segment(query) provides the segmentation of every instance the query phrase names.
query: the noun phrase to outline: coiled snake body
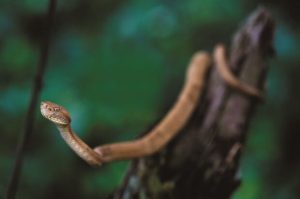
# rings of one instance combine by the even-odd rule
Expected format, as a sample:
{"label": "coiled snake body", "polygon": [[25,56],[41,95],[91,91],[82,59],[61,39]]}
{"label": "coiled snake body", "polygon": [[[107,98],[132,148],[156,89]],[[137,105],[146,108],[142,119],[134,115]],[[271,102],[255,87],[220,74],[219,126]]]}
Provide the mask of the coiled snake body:
{"label": "coiled snake body", "polygon": [[[105,162],[116,160],[136,158],[150,155],[158,151],[168,143],[184,126],[192,114],[201,95],[204,85],[205,76],[210,64],[210,56],[204,52],[198,52],[192,58],[187,71],[185,83],[181,92],[177,100],[172,108],[157,126],[142,138],[132,141],[118,143],[101,146],[92,149],[74,133],[71,127],[71,121],[69,113],[63,107],[51,102],[41,102],[41,112],[43,116],[53,122],[57,127],[66,143],[83,159],[92,166],[98,166]],[[220,45],[215,48],[214,57],[219,73],[227,84],[247,95],[261,98],[261,94],[258,90],[247,85],[242,84],[231,72],[228,68],[225,58],[225,51],[223,46]]]}

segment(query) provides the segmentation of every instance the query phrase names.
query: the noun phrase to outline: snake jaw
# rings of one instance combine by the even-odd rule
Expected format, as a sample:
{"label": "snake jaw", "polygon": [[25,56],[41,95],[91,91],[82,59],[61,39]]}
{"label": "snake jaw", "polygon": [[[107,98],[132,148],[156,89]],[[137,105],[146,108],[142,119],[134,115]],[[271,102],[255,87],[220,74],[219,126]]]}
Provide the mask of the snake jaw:
{"label": "snake jaw", "polygon": [[51,102],[47,101],[45,102],[41,102],[40,111],[41,109],[41,114],[47,119],[58,125],[69,125],[71,121],[70,116],[67,110],[61,106]]}

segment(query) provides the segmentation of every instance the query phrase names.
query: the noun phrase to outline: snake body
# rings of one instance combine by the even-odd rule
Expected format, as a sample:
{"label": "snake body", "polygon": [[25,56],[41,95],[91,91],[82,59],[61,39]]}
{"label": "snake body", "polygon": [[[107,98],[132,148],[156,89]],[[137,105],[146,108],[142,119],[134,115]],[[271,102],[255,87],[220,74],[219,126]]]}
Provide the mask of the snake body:
{"label": "snake body", "polygon": [[60,130],[61,135],[66,142],[82,159],[86,160],[86,162],[93,166],[101,165],[102,161],[101,158],[98,153],[97,153],[93,150],[74,133],[69,125],[67,126],[58,126],[59,132]]}
{"label": "snake body", "polygon": [[261,100],[263,99],[263,95],[260,90],[257,89],[242,82],[234,76],[232,72],[229,69],[228,62],[225,57],[225,47],[222,45],[217,45],[215,48],[213,56],[216,64],[215,64],[219,73],[224,81],[228,85],[241,93],[245,94],[245,95],[254,97]]}
{"label": "snake body", "polygon": [[[137,158],[153,154],[158,151],[168,143],[184,126],[192,114],[195,108],[203,90],[205,79],[205,75],[210,65],[210,56],[204,52],[198,52],[192,58],[187,71],[184,85],[179,95],[177,100],[171,109],[161,121],[147,134],[143,137],[137,140],[99,146],[93,149],[91,148],[74,133],[71,127],[71,122],[70,115],[64,107],[51,102],[41,102],[41,112],[43,116],[53,122],[61,133],[61,135],[68,145],[83,159],[89,164],[93,166],[98,166],[105,162],[116,160]],[[223,46],[220,45],[215,48],[214,57],[219,73],[226,83],[245,94],[257,97],[261,96],[259,91],[241,83],[231,72],[228,68],[225,57],[225,51]]]}
{"label": "snake body", "polygon": [[204,84],[205,75],[210,64],[210,59],[208,54],[203,52],[199,52],[194,55],[191,61],[187,71],[185,84],[177,100],[172,108],[157,126],[142,138],[135,141],[124,142],[122,143],[112,144],[96,147],[94,150],[99,153],[103,154],[103,161],[110,161],[124,159],[128,159],[150,155],[160,150],[164,146],[181,130],[188,120],[193,112],[202,92]]}

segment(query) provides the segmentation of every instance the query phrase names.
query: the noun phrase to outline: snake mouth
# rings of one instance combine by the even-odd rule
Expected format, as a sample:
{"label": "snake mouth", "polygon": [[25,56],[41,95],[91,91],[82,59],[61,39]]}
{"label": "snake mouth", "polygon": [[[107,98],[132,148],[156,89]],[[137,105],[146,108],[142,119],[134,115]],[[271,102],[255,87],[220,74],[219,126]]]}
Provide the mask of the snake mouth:
{"label": "snake mouth", "polygon": [[46,118],[47,119],[49,119],[47,115],[45,109],[46,111],[46,103],[42,101],[40,107],[40,109],[42,116]]}

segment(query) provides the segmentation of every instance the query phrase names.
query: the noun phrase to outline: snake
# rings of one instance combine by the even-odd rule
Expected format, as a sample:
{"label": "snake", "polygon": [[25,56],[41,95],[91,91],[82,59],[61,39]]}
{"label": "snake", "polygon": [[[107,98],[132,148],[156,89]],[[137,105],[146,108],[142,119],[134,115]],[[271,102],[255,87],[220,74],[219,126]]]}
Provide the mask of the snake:
{"label": "snake", "polygon": [[[69,113],[64,107],[49,101],[43,101],[40,106],[41,114],[47,119],[54,123],[65,141],[76,154],[92,166],[99,166],[107,162],[118,160],[125,160],[143,157],[151,155],[161,150],[171,139],[175,137],[186,124],[193,113],[200,99],[204,89],[206,76],[211,64],[211,59],[209,54],[203,51],[199,51],[193,55],[187,69],[184,84],[174,104],[159,123],[144,136],[136,140],[98,146],[93,149],[80,138],[76,135],[71,126],[71,118]],[[242,83],[233,74],[229,69],[225,55],[225,49],[223,45],[217,45],[214,51],[214,58],[216,67],[218,72],[228,85],[243,93],[244,94],[260,98],[261,94],[259,90]]]}

